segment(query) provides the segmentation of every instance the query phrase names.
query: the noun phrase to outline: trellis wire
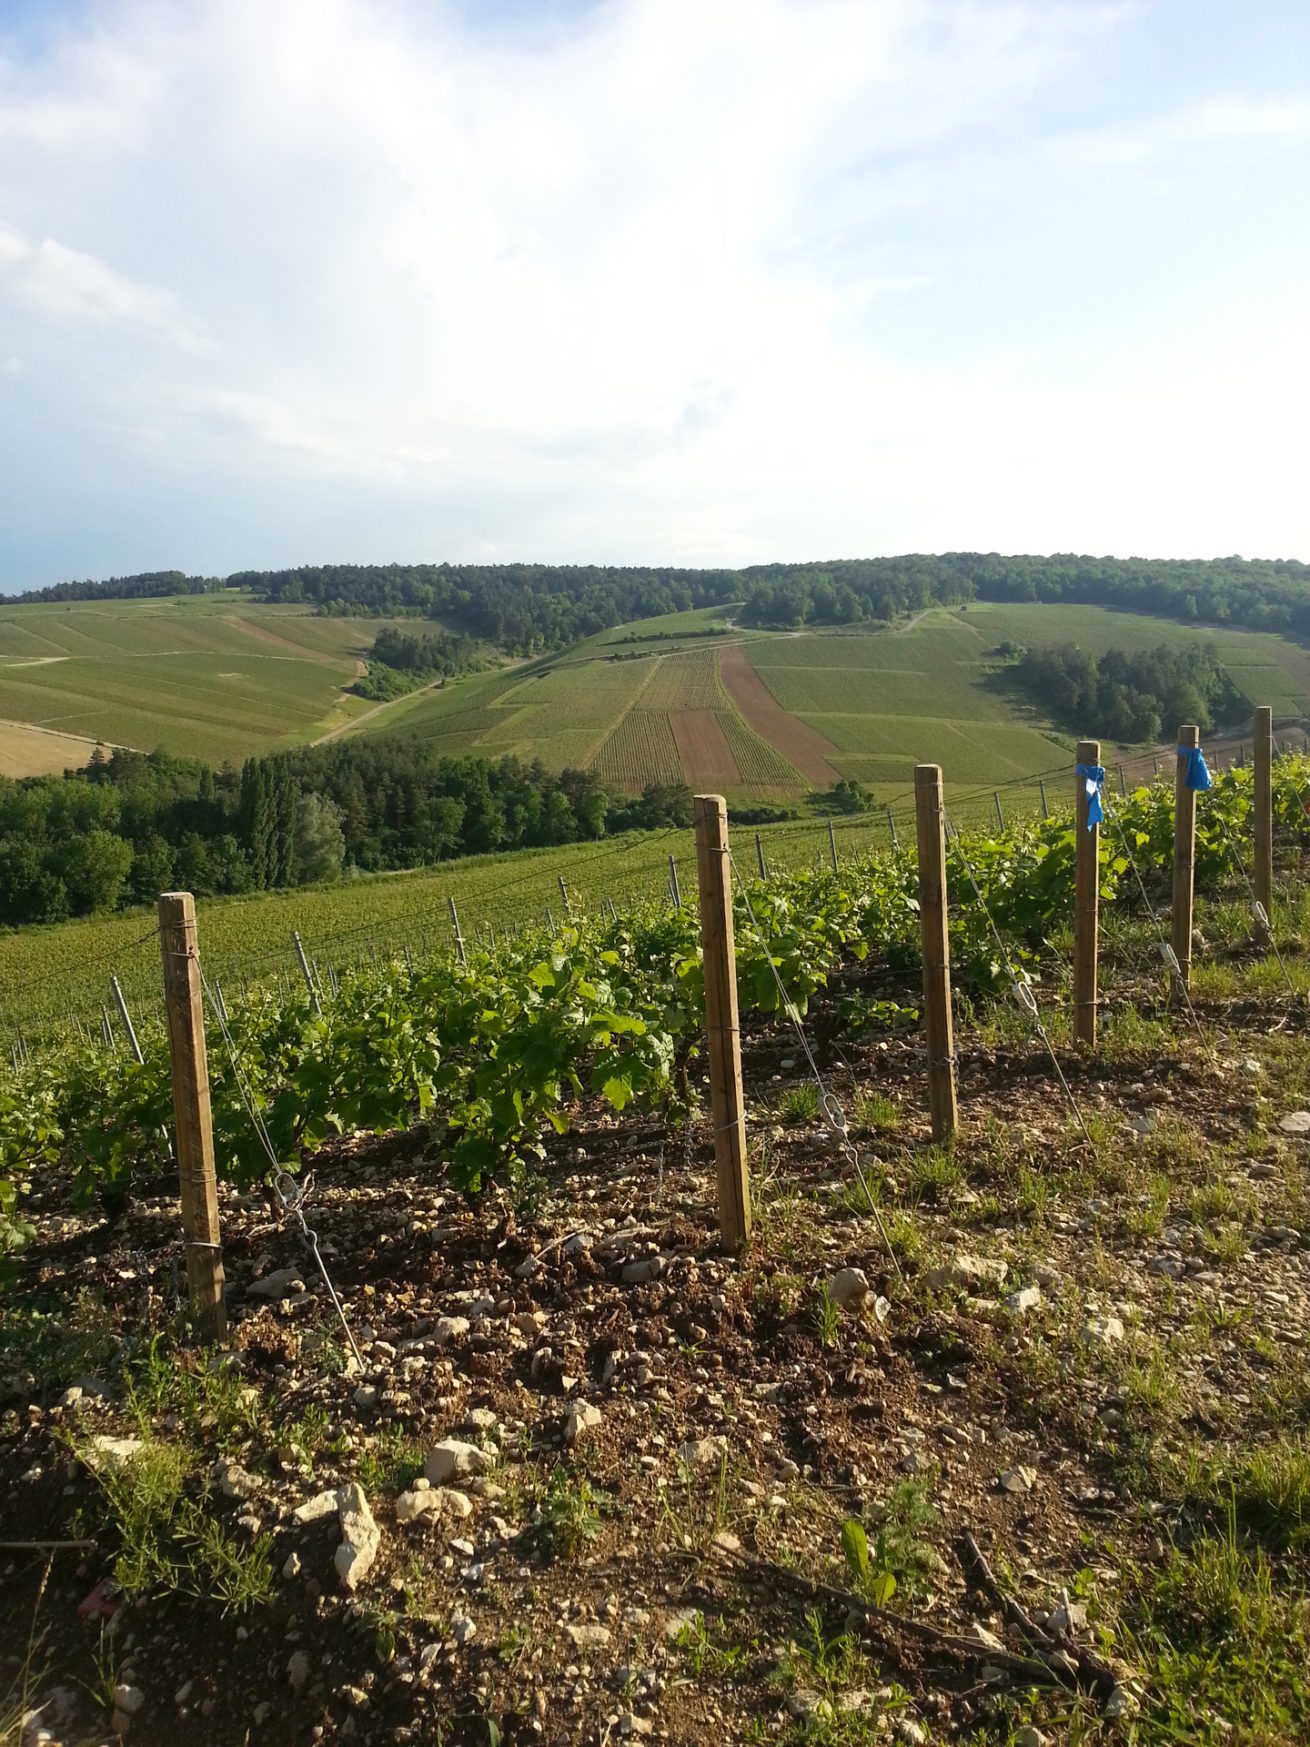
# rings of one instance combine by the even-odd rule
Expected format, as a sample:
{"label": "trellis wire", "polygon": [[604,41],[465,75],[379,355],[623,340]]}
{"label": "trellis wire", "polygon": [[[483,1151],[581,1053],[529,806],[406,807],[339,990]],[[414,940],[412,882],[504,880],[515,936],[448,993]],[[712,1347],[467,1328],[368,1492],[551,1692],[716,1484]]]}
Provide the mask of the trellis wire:
{"label": "trellis wire", "polygon": [[1275,939],[1271,921],[1262,904],[1256,896],[1252,882],[1246,870],[1245,864],[1234,844],[1221,812],[1217,809],[1209,809],[1213,812],[1222,832],[1231,858],[1235,863],[1248,892],[1253,917],[1262,928],[1269,945],[1275,956],[1279,969],[1290,995],[1295,999],[1296,993]]}
{"label": "trellis wire", "polygon": [[278,1158],[260,1111],[239,1064],[239,1052],[234,1044],[225,1018],[199,963],[197,954],[197,967],[203,990],[217,1021],[238,1091],[256,1134],[270,1162],[274,1192],[285,1213],[293,1214],[298,1220],[305,1243],[312,1253],[361,1373],[365,1370],[364,1363],[340,1301],[319,1250],[317,1232],[306,1223],[303,1207],[309,1184],[296,1182]]}
{"label": "trellis wire", "polygon": [[755,915],[746,883],[729,848],[726,852],[740,891],[752,929],[769,965],[785,1014],[792,1024],[820,1096],[821,1109],[845,1156],[854,1168],[876,1222],[886,1250],[899,1279],[904,1285],[904,1277],[877,1204],[870,1189],[859,1158],[858,1150],[850,1137],[845,1112],[835,1094],[826,1087],[799,1017],[799,1011],[786,989],[771,950]]}
{"label": "trellis wire", "polygon": [[1023,1011],[1031,1027],[1035,1026],[1046,1048],[1079,1127],[1088,1145],[1095,1148],[1080,1109],[1061,1067],[1037,1006],[1036,1000],[1028,983],[1019,978],[1006,947],[983,897],[964,849],[959,830],[955,829],[952,834],[955,849],[959,855],[977,900],[1000,951],[1009,976],[1012,996]]}
{"label": "trellis wire", "polygon": [[1207,1051],[1213,1059],[1215,1052],[1214,1044],[1206,1035],[1193,1006],[1186,980],[1182,976],[1180,965],[1171,943],[1166,938],[1157,913],[1151,901],[1116,810],[1107,810],[1107,815],[1114,825],[1125,854],[1135,876],[1143,902],[1157,935],[1161,957],[1170,973],[1172,986],[1180,990],[1185,1001],[1190,1019]]}

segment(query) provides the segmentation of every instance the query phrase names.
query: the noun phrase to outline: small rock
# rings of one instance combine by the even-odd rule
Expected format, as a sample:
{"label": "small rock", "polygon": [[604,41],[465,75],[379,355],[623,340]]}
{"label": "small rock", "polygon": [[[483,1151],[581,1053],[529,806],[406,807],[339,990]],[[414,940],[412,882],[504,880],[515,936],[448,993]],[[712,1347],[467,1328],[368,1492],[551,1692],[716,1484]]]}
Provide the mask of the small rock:
{"label": "small rock", "polygon": [[334,1557],[334,1565],[345,1587],[352,1592],[364,1581],[376,1558],[381,1543],[381,1535],[370,1509],[363,1488],[356,1482],[351,1482],[339,1489],[337,1500],[342,1539]]}
{"label": "small rock", "polygon": [[1310,1111],[1301,1110],[1289,1113],[1280,1119],[1278,1126],[1282,1132],[1289,1135],[1302,1137],[1310,1135]]}
{"label": "small rock", "polygon": [[410,1523],[422,1517],[441,1515],[446,1494],[445,1489],[428,1486],[416,1488],[401,1493],[397,1499],[395,1509],[398,1523]]}
{"label": "small rock", "polygon": [[256,1705],[252,1714],[253,1723],[257,1727],[262,1727],[274,1713],[275,1707],[271,1701],[263,1701]]}
{"label": "small rock", "polygon": [[874,1313],[876,1321],[880,1324],[886,1323],[890,1314],[891,1307],[890,1302],[884,1295],[878,1295],[874,1302]]}
{"label": "small rock", "polygon": [[115,1687],[113,1694],[113,1708],[129,1717],[137,1716],[145,1706],[146,1700],[144,1692],[135,1685],[121,1683]]}
{"label": "small rock", "polygon": [[1036,1480],[1036,1471],[1027,1465],[1017,1465],[1001,1473],[999,1484],[1005,1492],[1014,1494],[1030,1492]]}
{"label": "small rock", "polygon": [[626,1284],[643,1284],[659,1278],[665,1270],[665,1260],[662,1255],[656,1254],[627,1264],[622,1271],[622,1281]]}
{"label": "small rock", "polygon": [[472,1640],[476,1633],[476,1622],[468,1616],[460,1614],[453,1617],[451,1623],[451,1632],[457,1645],[462,1648]]}
{"label": "small rock", "polygon": [[79,1405],[83,1398],[83,1389],[75,1384],[68,1387],[61,1396],[58,1404],[61,1408],[68,1409]]}
{"label": "small rock", "polygon": [[325,1518],[338,1509],[338,1490],[333,1489],[314,1496],[297,1507],[293,1513],[293,1520],[298,1524],[304,1525]]}
{"label": "small rock", "polygon": [[142,1439],[133,1437],[116,1437],[99,1433],[91,1439],[90,1449],[98,1455],[106,1457],[115,1462],[124,1463],[139,1453],[143,1446]]}
{"label": "small rock", "polygon": [[588,1254],[592,1246],[592,1238],[585,1232],[576,1232],[566,1239],[561,1248],[562,1255],[571,1257],[582,1254]]}
{"label": "small rock", "polygon": [[720,1460],[727,1450],[727,1440],[723,1435],[689,1441],[679,1446],[677,1453],[678,1458],[686,1467],[704,1467]]}
{"label": "small rock", "polygon": [[365,1411],[371,1411],[377,1408],[380,1398],[380,1390],[376,1385],[362,1384],[353,1391],[353,1399],[355,1406]]}
{"label": "small rock", "polygon": [[895,1731],[898,1738],[912,1747],[922,1747],[929,1739],[927,1730],[922,1724],[913,1719],[902,1717],[896,1721]]}
{"label": "small rock", "polygon": [[1003,1259],[980,1257],[961,1252],[956,1255],[949,1266],[934,1270],[928,1277],[930,1285],[937,1288],[947,1285],[970,1289],[983,1284],[1002,1285],[1008,1274],[1008,1265]]}
{"label": "small rock", "polygon": [[569,1624],[565,1630],[575,1648],[582,1650],[602,1648],[609,1643],[611,1635],[609,1628],[602,1625],[591,1623]]}
{"label": "small rock", "polygon": [[1110,1694],[1104,1708],[1104,1714],[1107,1718],[1118,1719],[1134,1714],[1139,1709],[1139,1701],[1129,1689],[1121,1685],[1116,1685]]}
{"label": "small rock", "polygon": [[456,1439],[447,1439],[433,1447],[425,1462],[425,1476],[434,1487],[457,1475],[484,1473],[494,1467],[494,1458],[479,1447]]}
{"label": "small rock", "polygon": [[1104,1345],[1109,1345],[1124,1340],[1124,1327],[1120,1318],[1107,1316],[1092,1316],[1082,1328],[1079,1338],[1085,1342],[1097,1342]]}
{"label": "small rock", "polygon": [[1018,1731],[1014,1736],[1013,1747],[1048,1747],[1048,1737],[1038,1728],[1032,1725],[1028,1725]]}
{"label": "small rock", "polygon": [[468,1334],[470,1327],[469,1318],[461,1316],[446,1316],[438,1319],[433,1329],[433,1339],[438,1347],[443,1347],[456,1339]]}
{"label": "small rock", "polygon": [[836,1271],[827,1282],[827,1292],[829,1300],[841,1308],[855,1308],[862,1304],[871,1291],[868,1279],[863,1270],[857,1267],[849,1266]]}
{"label": "small rock", "polygon": [[1006,1296],[1005,1304],[1011,1315],[1021,1316],[1040,1307],[1043,1301],[1041,1289],[1034,1284],[1020,1289]]}
{"label": "small rock", "polygon": [[305,1283],[297,1268],[285,1268],[274,1271],[251,1283],[248,1289],[250,1295],[268,1300],[279,1300],[305,1291]]}
{"label": "small rock", "polygon": [[302,1650],[296,1650],[289,1659],[287,1666],[287,1678],[293,1690],[297,1692],[301,1691],[307,1683],[311,1672],[311,1666],[308,1654]]}
{"label": "small rock", "polygon": [[594,1428],[601,1423],[602,1415],[598,1407],[580,1400],[576,1400],[570,1403],[564,1427],[564,1442],[571,1447],[583,1431]]}
{"label": "small rock", "polygon": [[1002,1652],[1006,1649],[1002,1639],[989,1629],[978,1622],[971,1622],[968,1631],[968,1635],[972,1640],[988,1650]]}
{"label": "small rock", "polygon": [[1180,1259],[1161,1254],[1148,1260],[1147,1269],[1149,1274],[1176,1279],[1182,1278],[1187,1271],[1184,1264]]}
{"label": "small rock", "polygon": [[299,1554],[293,1551],[286,1560],[282,1569],[282,1575],[285,1580],[291,1581],[299,1576],[302,1568]]}

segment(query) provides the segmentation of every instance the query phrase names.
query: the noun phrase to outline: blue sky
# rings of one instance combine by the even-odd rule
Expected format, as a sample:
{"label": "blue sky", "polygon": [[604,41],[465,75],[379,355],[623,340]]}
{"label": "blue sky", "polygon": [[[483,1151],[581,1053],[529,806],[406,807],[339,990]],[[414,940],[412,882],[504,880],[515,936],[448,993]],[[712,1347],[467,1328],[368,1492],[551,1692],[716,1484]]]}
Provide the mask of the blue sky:
{"label": "blue sky", "polygon": [[426,559],[721,563],[943,549],[1310,557],[1310,6],[1030,0],[615,0],[605,5],[226,0],[222,7],[0,0],[0,590],[169,565],[205,573],[306,562]]}

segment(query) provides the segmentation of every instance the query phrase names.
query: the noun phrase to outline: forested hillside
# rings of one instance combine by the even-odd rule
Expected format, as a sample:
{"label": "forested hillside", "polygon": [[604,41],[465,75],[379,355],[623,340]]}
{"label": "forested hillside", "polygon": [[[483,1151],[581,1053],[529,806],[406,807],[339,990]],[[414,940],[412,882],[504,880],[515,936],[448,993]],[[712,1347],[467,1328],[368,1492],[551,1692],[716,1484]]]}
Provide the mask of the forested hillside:
{"label": "forested hillside", "polygon": [[[744,624],[783,626],[878,623],[934,605],[961,605],[973,600],[1075,602],[1157,614],[1185,623],[1209,623],[1300,635],[1310,633],[1310,566],[1293,560],[1125,560],[1067,555],[1042,557],[951,553],[759,566],[739,570],[537,565],[335,565],[234,573],[226,582],[272,602],[307,604],[336,615],[434,618],[471,637],[522,655],[554,650],[631,620],[739,602]],[[69,583],[11,599],[79,599],[212,590],[224,584],[171,572],[93,583]]]}
{"label": "forested hillside", "polygon": [[159,892],[180,885],[200,895],[239,893],[333,880],[347,873],[420,867],[462,855],[596,839],[609,832],[691,821],[691,796],[685,788],[650,786],[640,798],[615,799],[593,774],[567,770],[558,775],[511,758],[442,757],[427,742],[391,739],[341,742],[246,762],[242,770],[217,771],[198,761],[118,750],[81,773],[16,782],[0,779],[0,926],[55,921],[154,900]]}

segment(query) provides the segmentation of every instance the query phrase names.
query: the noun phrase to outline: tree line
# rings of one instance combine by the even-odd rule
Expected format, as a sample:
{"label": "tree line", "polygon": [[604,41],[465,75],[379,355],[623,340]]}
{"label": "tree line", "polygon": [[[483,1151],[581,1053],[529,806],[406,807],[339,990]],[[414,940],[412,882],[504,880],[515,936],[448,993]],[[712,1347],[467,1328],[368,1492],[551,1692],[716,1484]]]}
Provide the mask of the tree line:
{"label": "tree line", "polygon": [[1092,722],[1103,736],[1121,742],[1154,742],[1180,722],[1196,722],[1203,731],[1249,717],[1253,705],[1232,680],[1213,643],[1176,648],[1162,645],[1148,652],[1107,651],[1097,657],[1073,644],[1027,650],[1003,643],[998,652],[1014,663],[1003,671],[1020,692],[1054,722],[1079,734]]}
{"label": "tree line", "polygon": [[637,798],[612,796],[590,772],[549,773],[540,763],[441,756],[423,742],[389,739],[344,742],[246,761],[239,771],[157,752],[148,755],[117,748],[109,758],[99,752],[87,770],[54,777],[0,780],[0,924],[18,926],[150,903],[164,890],[183,887],[200,895],[234,894],[334,880],[361,872],[414,868],[469,854],[595,839],[621,831],[692,822],[692,796],[685,786],[651,785]]}
{"label": "tree line", "polygon": [[1017,556],[963,552],[714,569],[521,564],[491,565],[418,564],[305,566],[273,571],[240,571],[222,581],[165,571],[95,583],[63,583],[4,600],[63,600],[209,591],[226,586],[246,588],[269,602],[305,602],[321,613],[433,619],[468,637],[523,655],[546,653],[631,620],[702,607],[738,604],[744,623],[765,626],[876,624],[935,605],[962,605],[972,601],[1067,601],[1150,613],[1187,623],[1226,625],[1310,636],[1310,566],[1294,560],[1144,560],[1071,555]]}

